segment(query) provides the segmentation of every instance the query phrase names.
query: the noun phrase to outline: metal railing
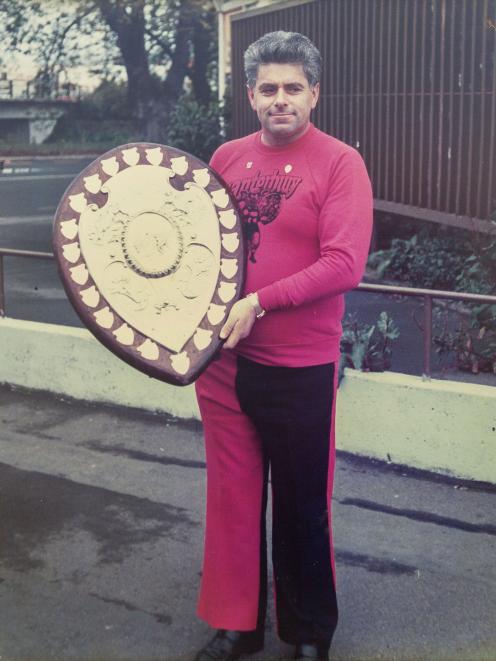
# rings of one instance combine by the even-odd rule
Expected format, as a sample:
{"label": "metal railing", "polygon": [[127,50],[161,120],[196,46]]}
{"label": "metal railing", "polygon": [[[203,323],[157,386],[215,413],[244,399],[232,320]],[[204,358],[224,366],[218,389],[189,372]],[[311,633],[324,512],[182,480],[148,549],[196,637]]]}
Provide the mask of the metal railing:
{"label": "metal railing", "polygon": [[0,100],[17,101],[70,101],[74,102],[80,100],[82,92],[80,86],[72,83],[60,83],[57,81],[52,81],[13,79],[9,79],[0,75]]}
{"label": "metal railing", "polygon": [[[439,290],[417,288],[369,283],[360,283],[357,289],[366,292],[422,298],[424,302],[424,321],[422,330],[423,336],[423,375],[429,377],[431,372],[432,324],[433,299],[444,299],[470,303],[496,304],[496,296]],[[54,253],[23,250],[0,248],[0,317],[5,316],[5,295],[3,257],[19,257],[54,260]]]}
{"label": "metal railing", "polygon": [[422,328],[423,338],[423,375],[429,377],[431,373],[432,324],[433,299],[443,299],[452,300],[469,303],[479,303],[496,304],[496,296],[474,294],[470,293],[407,287],[364,283],[360,283],[358,287],[359,290],[385,294],[418,297],[423,298],[424,302],[424,323]]}

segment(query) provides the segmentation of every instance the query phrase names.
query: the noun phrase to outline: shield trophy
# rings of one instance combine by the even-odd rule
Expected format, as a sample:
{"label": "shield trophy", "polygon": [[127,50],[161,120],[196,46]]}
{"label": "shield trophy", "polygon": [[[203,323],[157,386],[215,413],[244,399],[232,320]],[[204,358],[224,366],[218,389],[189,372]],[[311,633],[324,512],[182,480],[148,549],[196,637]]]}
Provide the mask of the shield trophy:
{"label": "shield trophy", "polygon": [[186,385],[195,380],[214,357],[221,345],[219,334],[232,306],[241,296],[245,271],[243,242],[240,219],[236,206],[225,185],[216,173],[199,159],[173,147],[150,143],[134,143],[116,147],[92,162],[68,187],[56,211],[53,234],[53,246],[61,278],[69,298],[84,324],[105,346],[122,359],[148,375],[175,385]]}

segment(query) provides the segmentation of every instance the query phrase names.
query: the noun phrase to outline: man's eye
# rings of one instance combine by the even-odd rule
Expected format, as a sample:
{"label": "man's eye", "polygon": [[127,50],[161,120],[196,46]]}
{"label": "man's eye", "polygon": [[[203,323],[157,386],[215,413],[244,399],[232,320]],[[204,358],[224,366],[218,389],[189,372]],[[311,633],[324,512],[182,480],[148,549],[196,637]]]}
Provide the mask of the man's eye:
{"label": "man's eye", "polygon": [[289,86],[287,89],[288,92],[293,94],[296,93],[300,92],[302,88],[301,88],[298,86]]}
{"label": "man's eye", "polygon": [[276,89],[271,87],[265,87],[260,89],[261,94],[267,95],[271,95],[275,93]]}

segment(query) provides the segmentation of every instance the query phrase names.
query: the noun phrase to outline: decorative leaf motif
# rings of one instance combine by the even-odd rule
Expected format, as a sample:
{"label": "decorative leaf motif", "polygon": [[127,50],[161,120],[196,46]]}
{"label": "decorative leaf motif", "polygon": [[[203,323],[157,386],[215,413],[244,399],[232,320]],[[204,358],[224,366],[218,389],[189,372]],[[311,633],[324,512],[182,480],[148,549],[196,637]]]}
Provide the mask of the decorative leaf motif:
{"label": "decorative leaf motif", "polygon": [[171,355],[170,359],[173,369],[178,373],[183,375],[186,374],[190,366],[190,360],[186,352],[182,352],[178,354]]}
{"label": "decorative leaf motif", "polygon": [[236,293],[236,283],[229,283],[222,281],[219,286],[218,291],[219,296],[221,300],[225,303],[227,303],[233,299]]}
{"label": "decorative leaf motif", "polygon": [[164,153],[160,147],[155,147],[157,148],[146,149],[146,157],[148,162],[153,165],[157,166],[161,164],[163,160]]}
{"label": "decorative leaf motif", "polygon": [[206,188],[210,182],[210,175],[207,169],[203,168],[204,169],[197,169],[193,171],[193,176],[195,183],[204,188]]}
{"label": "decorative leaf motif", "polygon": [[226,211],[219,211],[219,217],[220,223],[227,229],[233,229],[236,223],[236,216],[233,209],[230,209]]}
{"label": "decorative leaf motif", "polygon": [[211,342],[213,333],[209,330],[198,328],[193,338],[194,344],[198,350],[202,350],[206,348]]}
{"label": "decorative leaf motif", "polygon": [[133,344],[134,340],[134,331],[125,323],[113,332],[113,334],[120,343],[129,346]]}
{"label": "decorative leaf motif", "polygon": [[224,276],[229,279],[233,278],[236,274],[238,270],[238,260],[230,258],[221,258],[221,271]]}
{"label": "decorative leaf motif", "polygon": [[85,187],[90,193],[96,194],[101,190],[102,182],[98,174],[95,174],[89,177],[86,177],[83,179]]}
{"label": "decorative leaf motif", "polygon": [[139,153],[136,147],[132,147],[122,151],[123,160],[127,165],[132,166],[137,165],[139,161]]}
{"label": "decorative leaf motif", "polygon": [[156,343],[147,338],[141,345],[137,347],[138,352],[146,359],[156,361],[159,357],[159,349]]}
{"label": "decorative leaf motif", "polygon": [[119,163],[114,155],[112,158],[105,159],[100,162],[102,169],[106,174],[110,176],[114,176],[119,170]]}
{"label": "decorative leaf motif", "polygon": [[68,261],[74,264],[78,261],[81,255],[79,245],[76,241],[75,243],[65,244],[62,248],[64,257]]}
{"label": "decorative leaf motif", "polygon": [[65,221],[60,221],[60,230],[62,235],[67,239],[72,240],[77,236],[78,232],[78,225],[76,219],[73,219]]}
{"label": "decorative leaf motif", "polygon": [[70,272],[72,280],[78,284],[83,286],[87,282],[89,275],[88,271],[84,263],[77,266],[70,268]]}
{"label": "decorative leaf motif", "polygon": [[207,317],[211,325],[217,325],[224,319],[226,310],[226,306],[222,306],[217,304],[211,303],[208,309],[207,313]]}
{"label": "decorative leaf motif", "polygon": [[226,234],[222,234],[222,246],[229,252],[234,252],[238,249],[239,245],[239,238],[237,233],[228,233],[230,234],[224,233]]}
{"label": "decorative leaf motif", "polygon": [[81,194],[73,195],[69,196],[69,204],[73,210],[81,214],[85,209],[87,205],[87,201],[84,193],[79,193]]}
{"label": "decorative leaf motif", "polygon": [[80,291],[80,295],[84,303],[88,306],[93,308],[97,306],[100,300],[100,293],[96,290],[95,286],[92,286],[87,289]]}
{"label": "decorative leaf motif", "polygon": [[106,329],[110,329],[114,322],[114,316],[109,307],[107,306],[94,313],[95,320],[100,326]]}
{"label": "decorative leaf motif", "polygon": [[174,173],[180,176],[185,175],[187,171],[189,166],[188,162],[184,156],[179,157],[171,158],[171,163],[172,169]]}
{"label": "decorative leaf motif", "polygon": [[211,192],[211,196],[217,207],[224,208],[229,204],[229,197],[224,189],[219,189]]}

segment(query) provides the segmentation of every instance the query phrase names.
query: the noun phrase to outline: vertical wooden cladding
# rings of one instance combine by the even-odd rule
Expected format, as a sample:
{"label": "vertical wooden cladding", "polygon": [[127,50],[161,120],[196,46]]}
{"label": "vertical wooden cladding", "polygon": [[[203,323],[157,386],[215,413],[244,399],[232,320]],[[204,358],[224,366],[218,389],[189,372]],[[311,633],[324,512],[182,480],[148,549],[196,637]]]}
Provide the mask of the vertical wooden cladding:
{"label": "vertical wooden cladding", "polygon": [[324,64],[320,101],[314,120],[319,127],[357,148],[363,155],[372,178],[376,198],[406,205],[484,219],[496,211],[496,30],[496,0],[312,0],[296,5],[277,5],[271,10],[234,17],[232,27],[233,132],[237,137],[257,129],[258,124],[245,98],[242,54],[246,47],[264,33],[279,29],[302,32],[310,37],[321,50]]}

